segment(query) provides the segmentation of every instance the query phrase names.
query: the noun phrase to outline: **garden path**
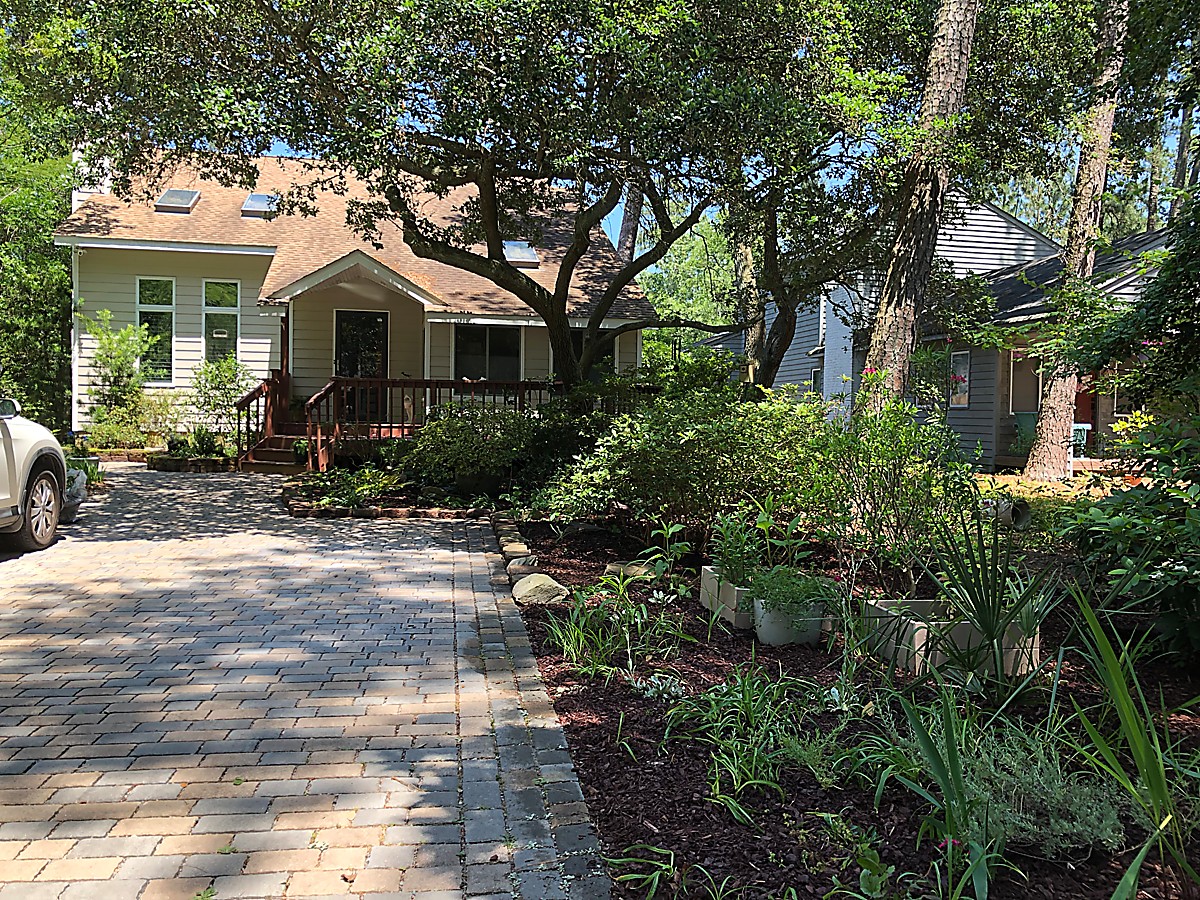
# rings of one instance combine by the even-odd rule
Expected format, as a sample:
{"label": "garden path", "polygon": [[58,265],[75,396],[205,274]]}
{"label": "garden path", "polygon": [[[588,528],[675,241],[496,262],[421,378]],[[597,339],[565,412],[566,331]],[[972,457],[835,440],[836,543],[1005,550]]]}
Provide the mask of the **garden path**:
{"label": "garden path", "polygon": [[109,473],[110,491],[44,552],[0,559],[0,900],[303,898],[604,898],[610,888],[562,732],[537,671],[489,529],[473,522],[292,519],[278,503],[280,482],[271,476],[167,474],[127,467]]}

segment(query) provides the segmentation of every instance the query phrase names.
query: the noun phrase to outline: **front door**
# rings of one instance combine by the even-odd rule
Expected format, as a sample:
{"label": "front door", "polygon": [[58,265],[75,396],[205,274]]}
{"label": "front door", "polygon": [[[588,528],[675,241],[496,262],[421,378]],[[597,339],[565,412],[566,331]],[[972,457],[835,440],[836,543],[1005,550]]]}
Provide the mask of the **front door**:
{"label": "front door", "polygon": [[[339,310],[335,312],[335,375],[347,378],[386,378],[388,374],[388,312],[378,312]],[[342,408],[347,421],[368,424],[379,421],[385,390],[381,385],[343,386]]]}
{"label": "front door", "polygon": [[335,375],[341,377],[386,378],[388,370],[388,313],[384,311],[377,312],[363,311],[337,310],[335,314]]}

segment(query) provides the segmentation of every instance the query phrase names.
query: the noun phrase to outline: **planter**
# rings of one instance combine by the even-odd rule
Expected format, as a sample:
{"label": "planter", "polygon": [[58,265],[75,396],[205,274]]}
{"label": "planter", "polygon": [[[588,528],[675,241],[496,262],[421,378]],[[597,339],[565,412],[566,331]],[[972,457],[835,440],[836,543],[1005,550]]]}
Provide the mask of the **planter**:
{"label": "planter", "polygon": [[739,587],[724,579],[717,568],[712,566],[704,566],[701,571],[700,600],[705,608],[717,613],[735,628],[747,630],[755,626],[747,598],[748,588]]}
{"label": "planter", "polygon": [[[873,654],[919,676],[948,663],[948,656],[939,646],[942,640],[949,641],[957,651],[969,652],[984,645],[983,636],[971,625],[964,622],[953,624],[947,619],[944,602],[932,600],[886,600],[864,602],[863,609],[868,645]],[[1009,627],[1003,647],[1003,665],[1005,674],[1011,677],[1026,675],[1040,664],[1040,633],[1025,636],[1015,624]],[[986,661],[980,664],[978,672],[989,667]]]}
{"label": "planter", "polygon": [[824,620],[822,616],[816,616],[799,618],[781,610],[765,610],[761,600],[755,599],[754,604],[754,624],[757,641],[766,645],[777,646],[792,644],[801,644],[814,646],[820,641]]}

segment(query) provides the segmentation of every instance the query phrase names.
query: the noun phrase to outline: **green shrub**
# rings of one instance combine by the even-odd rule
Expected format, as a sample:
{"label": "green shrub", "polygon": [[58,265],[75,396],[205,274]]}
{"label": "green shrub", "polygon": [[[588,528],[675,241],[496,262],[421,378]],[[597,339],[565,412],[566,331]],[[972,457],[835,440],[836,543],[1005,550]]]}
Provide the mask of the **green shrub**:
{"label": "green shrub", "polygon": [[148,326],[127,325],[118,331],[112,327],[112,311],[105,309],[99,309],[94,320],[81,315],[85,327],[95,344],[91,360],[92,378],[89,393],[96,408],[108,410],[139,410],[145,380],[139,362],[160,340],[158,336],[150,335]]}
{"label": "green shrub", "polygon": [[1155,422],[1147,417],[1135,417],[1121,440],[1121,451],[1129,461],[1130,472],[1142,478],[1141,482],[1115,491],[1079,512],[1071,531],[1090,564],[1116,580],[1130,574],[1125,588],[1134,598],[1146,601],[1160,614],[1175,648],[1192,656],[1200,652],[1200,511],[1200,415]]}
{"label": "green shrub", "polygon": [[223,443],[219,434],[203,425],[198,425],[191,433],[189,439],[189,449],[192,456],[201,457],[214,457],[222,454]]}
{"label": "green shrub", "polygon": [[138,410],[118,407],[112,408],[96,407],[93,411],[93,421],[89,429],[89,445],[98,448],[119,448],[123,449],[142,448],[146,446],[146,436],[141,427],[141,418]]}
{"label": "green shrub", "polygon": [[832,582],[827,578],[806,574],[784,566],[777,566],[759,572],[752,576],[749,586],[749,600],[760,602],[766,611],[785,613],[796,619],[807,619],[821,615],[825,605],[834,595]]}
{"label": "green shrub", "polygon": [[909,403],[889,397],[878,410],[862,407],[840,414],[830,423],[821,458],[841,502],[830,505],[822,529],[825,535],[879,567],[891,567],[911,576],[917,561],[924,555],[936,526],[960,510],[978,505],[973,465],[960,453],[957,434],[941,422],[924,422],[920,411]]}
{"label": "green shrub", "polygon": [[826,406],[819,402],[796,403],[784,392],[772,392],[761,402],[738,402],[727,392],[694,393],[686,399],[661,398],[631,413],[618,416],[590,453],[583,455],[550,487],[551,510],[565,516],[597,515],[623,508],[639,519],[650,520],[657,515],[692,526],[710,527],[721,512],[733,509],[746,497],[786,493],[791,504],[820,516],[828,486],[811,477],[815,464],[814,454],[825,427]]}
{"label": "green shrub", "polygon": [[357,469],[332,468],[324,472],[312,473],[301,482],[300,491],[304,496],[313,499],[320,506],[363,507],[372,505],[383,497],[405,487],[407,483],[403,472],[382,470],[371,464]]}
{"label": "green shrub", "polygon": [[465,479],[485,479],[510,480],[518,461],[527,448],[531,432],[530,415],[511,409],[460,404],[443,408],[437,418],[428,423],[417,432],[409,458],[409,464],[413,471],[434,481],[447,482]]}
{"label": "green shrub", "polygon": [[236,423],[235,403],[254,385],[254,378],[249,369],[231,354],[216,360],[206,360],[193,371],[191,397],[200,424],[220,434],[225,434],[234,430]]}

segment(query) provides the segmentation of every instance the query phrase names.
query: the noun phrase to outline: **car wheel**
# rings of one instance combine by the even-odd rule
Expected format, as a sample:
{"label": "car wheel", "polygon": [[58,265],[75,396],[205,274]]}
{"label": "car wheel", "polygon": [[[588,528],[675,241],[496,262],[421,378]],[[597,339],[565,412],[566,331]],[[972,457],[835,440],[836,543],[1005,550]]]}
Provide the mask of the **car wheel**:
{"label": "car wheel", "polygon": [[13,535],[15,546],[20,550],[30,551],[43,549],[52,543],[56,534],[62,507],[60,487],[51,471],[44,470],[33,474],[27,493],[21,529]]}

